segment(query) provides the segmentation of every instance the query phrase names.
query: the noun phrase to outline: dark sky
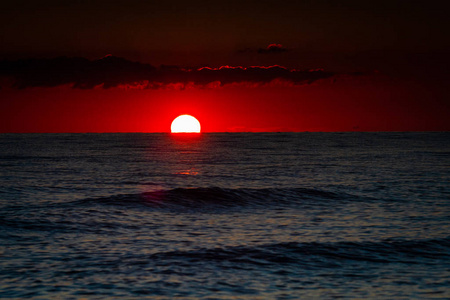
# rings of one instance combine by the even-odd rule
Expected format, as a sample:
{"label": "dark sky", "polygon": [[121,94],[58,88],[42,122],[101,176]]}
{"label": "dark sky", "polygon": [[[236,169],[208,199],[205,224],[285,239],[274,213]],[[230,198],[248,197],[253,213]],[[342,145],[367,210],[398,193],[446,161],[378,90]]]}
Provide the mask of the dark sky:
{"label": "dark sky", "polygon": [[[219,106],[229,115],[219,117],[223,125],[219,126],[206,118],[204,127],[214,131],[223,131],[238,128],[245,130],[327,130],[449,130],[449,95],[447,86],[450,75],[449,5],[441,1],[161,1],[93,1],[3,1],[0,5],[0,69],[3,85],[1,103],[4,119],[0,124],[0,131],[163,131],[172,115],[192,111],[205,116],[216,115]],[[101,114],[100,103],[111,115],[128,114],[128,119],[136,118],[134,105],[140,105],[153,114],[166,114],[166,118],[149,124],[128,126],[126,119],[113,125],[107,116],[104,123],[91,121]],[[148,89],[125,93],[121,101],[115,93],[110,104],[96,102],[102,96],[91,90],[98,84],[117,89],[143,82]],[[301,78],[267,72],[262,75],[261,69],[278,64],[291,72],[303,72]],[[48,121],[41,120],[26,109],[32,100]],[[161,87],[177,90],[178,95],[155,95],[155,83],[159,83],[156,93],[162,93]],[[202,77],[194,74],[200,67],[210,67],[217,71]],[[93,117],[85,119],[65,109],[72,106]],[[223,69],[219,72],[221,66],[244,67],[245,71],[232,73]],[[91,106],[82,108],[75,96],[89,98]],[[272,93],[285,102],[285,110],[279,109],[278,100],[266,96]],[[331,108],[339,104],[348,108],[336,116]],[[67,84],[90,90],[81,95]],[[328,76],[307,73],[319,69]],[[70,91],[64,91],[66,100],[60,99],[62,86]],[[252,104],[257,116],[250,117]],[[230,101],[223,98],[232,92]],[[277,115],[272,114],[274,107],[278,107]],[[241,86],[226,87],[236,82]],[[252,97],[261,97],[255,104]],[[143,96],[149,101],[140,102]]]}
{"label": "dark sky", "polygon": [[450,6],[443,1],[296,1],[23,1],[3,1],[0,7],[1,41],[2,46],[0,54],[3,58],[28,57],[32,56],[47,57],[66,55],[98,58],[108,54],[154,64],[207,64],[212,65],[244,62],[250,58],[261,62],[271,59],[258,57],[249,51],[245,57],[238,57],[239,50],[258,49],[272,43],[280,43],[292,51],[289,56],[281,60],[296,67],[302,66],[306,60],[314,59],[320,64],[320,57],[329,60],[336,59],[335,65],[345,64],[336,60],[351,60],[360,55],[390,55],[434,53],[446,52],[450,47],[448,13]]}

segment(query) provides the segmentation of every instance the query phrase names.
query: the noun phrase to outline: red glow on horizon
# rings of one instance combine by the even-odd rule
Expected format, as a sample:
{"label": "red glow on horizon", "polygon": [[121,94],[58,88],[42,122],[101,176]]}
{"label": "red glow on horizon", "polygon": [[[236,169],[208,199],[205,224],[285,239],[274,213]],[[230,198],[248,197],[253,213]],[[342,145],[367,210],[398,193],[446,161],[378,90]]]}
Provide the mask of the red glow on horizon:
{"label": "red glow on horizon", "polygon": [[257,89],[249,89],[245,86],[233,85],[226,89],[190,89],[178,90],[144,89],[140,90],[115,88],[82,90],[66,86],[53,88],[33,88],[21,90],[5,89],[0,90],[0,97],[5,100],[0,102],[0,132],[159,132],[170,133],[170,124],[178,116],[187,112],[201,121],[201,132],[254,132],[353,131],[405,131],[448,130],[450,126],[447,105],[437,97],[430,99],[427,89],[412,89],[410,84],[400,85],[385,81],[366,80],[362,77],[356,78],[340,78],[337,84],[330,81],[324,81],[319,84],[295,86],[266,85]]}

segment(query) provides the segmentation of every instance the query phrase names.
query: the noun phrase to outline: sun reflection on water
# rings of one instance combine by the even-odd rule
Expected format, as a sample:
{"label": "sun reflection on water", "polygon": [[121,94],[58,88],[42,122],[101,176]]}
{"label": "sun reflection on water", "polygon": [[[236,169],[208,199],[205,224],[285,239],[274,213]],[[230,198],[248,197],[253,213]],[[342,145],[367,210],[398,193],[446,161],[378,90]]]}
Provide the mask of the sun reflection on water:
{"label": "sun reflection on water", "polygon": [[189,170],[184,170],[176,172],[175,174],[178,175],[192,175],[194,176],[199,174],[199,172],[198,171],[194,171],[194,169],[187,169]]}

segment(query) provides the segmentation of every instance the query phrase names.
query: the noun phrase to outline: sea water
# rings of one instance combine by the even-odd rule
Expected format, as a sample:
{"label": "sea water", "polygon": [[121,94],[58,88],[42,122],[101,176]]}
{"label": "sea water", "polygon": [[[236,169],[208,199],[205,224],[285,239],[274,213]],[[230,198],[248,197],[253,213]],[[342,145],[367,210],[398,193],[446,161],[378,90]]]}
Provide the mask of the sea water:
{"label": "sea water", "polygon": [[0,134],[0,298],[69,299],[144,299],[325,299],[332,298],[397,299],[450,298],[450,133],[204,133],[190,135],[150,134]]}

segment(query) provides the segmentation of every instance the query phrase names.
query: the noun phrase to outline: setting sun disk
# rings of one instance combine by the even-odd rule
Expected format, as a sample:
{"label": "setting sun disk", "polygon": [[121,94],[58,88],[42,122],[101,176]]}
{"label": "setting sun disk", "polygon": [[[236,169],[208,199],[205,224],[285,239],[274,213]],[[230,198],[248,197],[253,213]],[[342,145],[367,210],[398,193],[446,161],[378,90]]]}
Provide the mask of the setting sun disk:
{"label": "setting sun disk", "polygon": [[194,117],[190,115],[181,115],[176,118],[173,121],[171,125],[171,132],[174,133],[200,133],[201,129],[201,127],[199,121]]}

